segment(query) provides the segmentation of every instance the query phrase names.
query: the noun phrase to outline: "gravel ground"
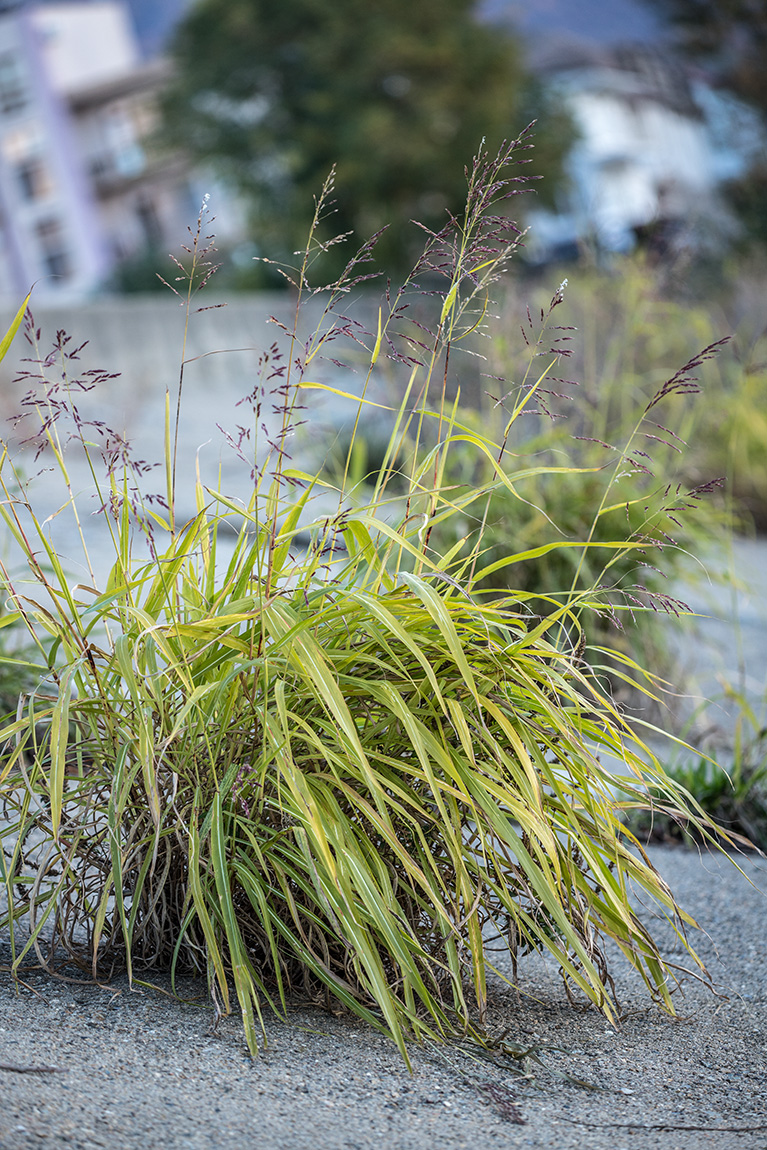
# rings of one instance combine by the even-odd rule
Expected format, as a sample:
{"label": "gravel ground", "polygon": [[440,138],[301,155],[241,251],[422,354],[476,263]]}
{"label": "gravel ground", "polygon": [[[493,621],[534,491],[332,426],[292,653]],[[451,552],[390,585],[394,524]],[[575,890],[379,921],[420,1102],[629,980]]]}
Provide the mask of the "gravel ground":
{"label": "gravel ground", "polygon": [[[455,1049],[413,1051],[413,1073],[409,1075],[392,1043],[351,1019],[296,1007],[287,1024],[268,1018],[268,1048],[255,1062],[249,1058],[236,1019],[225,1019],[213,1034],[209,1009],[152,990],[130,992],[120,978],[107,988],[60,982],[33,973],[17,991],[7,973],[0,975],[0,1149],[70,1146],[79,1150],[228,1147],[285,1150],[452,1150],[461,1147],[588,1147],[592,1150],[694,1150],[699,1147],[767,1149],[767,860],[739,860],[752,885],[724,857],[655,847],[649,853],[683,905],[695,915],[706,933],[697,940],[716,986],[715,994],[690,977],[677,998],[678,1019],[669,1019],[650,1005],[638,977],[618,961],[614,970],[626,1017],[615,1031],[594,1011],[569,1007],[555,970],[538,956],[524,961],[520,973],[521,998],[499,981],[492,993],[491,1028],[526,1048],[538,1049],[541,1064],[527,1060],[527,1078],[475,1061]],[[669,955],[675,943],[662,921],[658,933],[667,932]]]}

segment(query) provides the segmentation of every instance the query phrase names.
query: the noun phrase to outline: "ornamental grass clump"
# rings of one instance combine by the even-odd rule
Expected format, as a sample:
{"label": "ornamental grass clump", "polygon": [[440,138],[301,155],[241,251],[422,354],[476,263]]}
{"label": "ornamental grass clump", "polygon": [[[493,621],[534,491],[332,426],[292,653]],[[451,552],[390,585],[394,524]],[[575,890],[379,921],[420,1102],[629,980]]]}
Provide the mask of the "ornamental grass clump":
{"label": "ornamental grass clump", "polygon": [[[344,1006],[391,1036],[407,1059],[406,1040],[484,1033],[490,961],[483,942],[490,933],[502,937],[512,959],[538,948],[551,954],[568,987],[613,1019],[617,1010],[606,945],[613,942],[639,972],[653,998],[670,1013],[672,966],[636,912],[631,891],[641,891],[663,910],[687,950],[687,917],[646,857],[627,846],[616,785],[634,801],[652,785],[668,804],[684,805],[679,789],[639,743],[579,656],[597,590],[567,594],[533,615],[524,592],[484,598],[481,534],[467,559],[462,540],[444,555],[433,548],[434,528],[502,487],[516,498],[517,483],[540,468],[535,459],[508,470],[501,445],[464,420],[452,383],[466,336],[487,330],[492,287],[506,269],[520,238],[506,211],[516,187],[513,144],[473,162],[465,216],[426,236],[425,254],[400,292],[387,291],[372,335],[340,309],[367,277],[368,244],[328,289],[310,289],[309,276],[332,195],[332,179],[322,193],[302,266],[289,274],[296,301],[296,325],[260,359],[260,374],[241,409],[251,415],[228,441],[252,466],[249,490],[228,492],[180,469],[177,450],[183,419],[183,367],[176,396],[167,393],[163,491],[147,495],[153,476],[117,435],[81,414],[80,396],[96,379],[74,380],[76,361],[63,336],[33,370],[39,377],[23,404],[25,436],[62,478],[61,507],[87,551],[87,528],[68,469],[69,451],[83,452],[114,550],[109,575],[73,586],[35,510],[34,487],[21,482],[10,446],[2,454],[0,515],[27,565],[24,581],[4,572],[11,620],[25,624],[40,653],[40,679],[2,731],[2,877],[8,901],[0,925],[10,936],[14,974],[33,956],[47,970],[72,960],[100,980],[124,966],[133,980],[154,969],[205,973],[218,1010],[239,1005],[249,1048],[257,1050],[264,1006],[283,1012],[291,993]],[[311,389],[351,398],[354,428],[347,460],[335,481],[303,471],[287,451]],[[348,488],[351,457],[380,369],[388,363],[405,376],[383,464],[366,502]],[[509,404],[509,425],[536,397],[559,358],[547,342],[545,315],[524,381]],[[202,214],[180,287],[189,318],[212,259]],[[344,338],[365,363],[357,393],[318,378],[323,356],[340,365]],[[453,452],[475,453],[491,468],[479,488],[456,491],[445,479]],[[325,294],[321,323],[307,340],[298,329],[303,302]],[[411,299],[434,305],[434,324],[408,319]],[[562,543],[556,540],[503,562],[529,562]],[[181,521],[181,490],[193,492],[195,514]],[[608,554],[640,545],[621,539],[600,544]],[[691,387],[689,372],[671,380],[666,391]],[[620,764],[617,781],[600,756]]]}

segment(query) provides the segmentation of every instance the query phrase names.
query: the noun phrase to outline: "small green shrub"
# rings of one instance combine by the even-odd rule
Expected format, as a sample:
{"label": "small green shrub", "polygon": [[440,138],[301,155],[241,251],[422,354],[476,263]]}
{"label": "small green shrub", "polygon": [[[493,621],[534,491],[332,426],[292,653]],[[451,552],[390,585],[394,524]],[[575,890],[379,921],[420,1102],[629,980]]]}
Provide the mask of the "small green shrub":
{"label": "small green shrub", "polygon": [[[737,837],[739,846],[749,846],[767,852],[767,727],[743,693],[728,687],[726,693],[728,700],[738,705],[732,743],[717,753],[717,761],[707,754],[695,753],[692,747],[680,747],[666,768],[667,774],[683,789],[693,808],[726,832],[725,841]],[[703,841],[698,827],[677,809],[669,809],[660,793],[653,789],[646,808],[627,811],[626,822],[632,833],[642,840],[691,845]]]}
{"label": "small green shrub", "polygon": [[[602,438],[577,436],[563,424],[554,423],[517,442],[501,463],[514,488],[491,482],[489,461],[455,454],[447,471],[465,511],[440,525],[431,539],[437,550],[447,551],[463,538],[460,554],[473,556],[476,540],[482,541],[471,564],[479,590],[495,594],[526,592],[530,611],[544,616],[555,602],[571,604],[578,595],[589,594],[590,612],[585,658],[618,674],[624,656],[634,655],[663,675],[673,671],[665,646],[670,590],[683,574],[695,576],[690,556],[704,555],[726,517],[707,498],[716,484],[684,487],[684,477],[655,451],[652,459],[644,449],[656,429],[652,417],[627,430],[623,448],[611,448]],[[493,487],[490,499],[468,504],[469,492]],[[475,427],[492,427],[496,421],[486,414],[476,420]],[[598,605],[589,593],[598,588]],[[513,565],[507,562],[509,555],[517,556]]]}
{"label": "small green shrub", "polygon": [[[672,388],[658,405],[657,397],[680,363],[706,379],[706,392],[720,381],[718,357],[696,355],[700,346],[720,347],[716,326],[705,309],[684,307],[661,296],[651,270],[638,260],[622,262],[615,275],[578,272],[578,287],[554,295],[555,307],[538,292],[541,320],[538,330],[529,315],[523,327],[513,322],[514,293],[504,309],[502,337],[493,341],[489,357],[494,375],[515,378],[526,349],[534,345],[539,363],[547,355],[557,357],[557,375],[568,374],[567,379],[549,377],[536,388],[534,399],[509,430],[505,427],[517,393],[489,379],[479,426],[494,428],[497,441],[507,436],[506,462],[510,473],[518,471],[522,460],[541,465],[515,486],[516,498],[504,487],[494,492],[487,514],[466,529],[482,529],[486,552],[497,559],[509,551],[508,541],[514,539],[514,552],[537,547],[559,537],[565,545],[532,562],[500,569],[488,578],[488,585],[521,587],[550,596],[570,588],[577,570],[578,589],[596,585],[605,566],[616,603],[629,607],[625,594],[640,582],[650,593],[666,591],[669,581],[690,567],[688,551],[697,554],[721,531],[723,518],[715,503],[700,496],[712,493],[710,479],[724,471],[692,472],[686,439],[697,440],[701,406],[689,401],[698,386]],[[474,457],[455,469],[455,481],[476,486],[482,462]],[[615,539],[647,540],[648,554],[632,548],[615,551]],[[588,537],[595,547],[585,553],[576,544]]]}
{"label": "small green shrub", "polygon": [[[690,489],[717,476],[724,480],[718,497],[708,501],[705,518],[717,533],[720,528],[710,519],[715,510],[733,515],[736,528],[767,525],[767,429],[764,410],[766,346],[763,302],[765,286],[763,266],[738,263],[720,273],[715,290],[692,300],[678,277],[669,282],[662,268],[654,268],[642,257],[625,257],[610,272],[578,268],[578,291],[569,291],[562,310],[563,338],[569,337],[568,378],[579,381],[576,388],[557,387],[568,396],[554,408],[557,415],[567,414],[558,430],[560,439],[573,432],[590,437],[568,448],[568,459],[596,459],[599,440],[620,448],[632,425],[639,405],[647,401],[678,364],[690,359],[698,348],[716,342],[726,330],[734,333],[727,351],[703,365],[700,376],[706,402],[692,404],[679,396],[664,419],[682,441],[671,439],[671,449],[656,439],[649,450],[657,480]],[[518,298],[513,291],[503,314],[505,322],[502,332],[492,341],[492,370],[504,375],[519,359]],[[671,533],[695,552],[698,514]],[[547,296],[538,288],[535,304],[546,307]],[[560,502],[552,491],[557,510]]]}
{"label": "small green shrub", "polygon": [[167,258],[165,252],[155,247],[146,247],[118,263],[107,284],[108,288],[120,294],[153,293],[166,290],[160,276],[164,270]]}
{"label": "small green shrub", "polygon": [[[367,245],[328,290],[321,324],[307,342],[297,327],[317,246],[314,232],[293,282],[297,318],[285,348],[266,351],[250,397],[251,422],[229,440],[241,457],[251,451],[251,487],[244,497],[179,473],[176,448],[183,407],[183,367],[175,400],[166,394],[165,486],[160,495],[147,494],[148,475],[117,436],[80,413],[76,367],[61,334],[23,405],[33,443],[62,477],[62,505],[88,554],[64,447],[83,450],[114,546],[114,564],[105,582],[73,587],[35,511],[33,488],[19,484],[10,447],[2,459],[0,513],[35,586],[9,581],[13,609],[40,647],[41,677],[19,717],[0,732],[6,748],[0,773],[2,861],[14,974],[33,950],[45,967],[71,959],[101,978],[123,963],[133,977],[151,967],[204,971],[220,1008],[229,1010],[233,985],[252,1052],[264,1003],[283,1011],[291,989],[343,1004],[393,1037],[406,1058],[406,1039],[470,1032],[481,1039],[490,966],[482,941],[489,930],[505,939],[512,958],[538,947],[552,954],[566,981],[612,1019],[617,1010],[604,942],[612,940],[641,974],[652,996],[669,1012],[671,968],[629,899],[634,886],[659,903],[689,950],[684,924],[693,925],[649,862],[626,846],[616,785],[637,801],[651,786],[707,833],[705,823],[630,730],[580,660],[587,608],[602,602],[595,586],[583,592],[575,581],[537,617],[530,614],[528,591],[483,598],[478,588],[489,574],[480,533],[469,555],[433,546],[439,527],[504,488],[514,499],[527,477],[550,466],[501,467],[504,446],[476,427],[448,397],[450,372],[461,342],[486,322],[489,297],[519,242],[505,202],[514,189],[513,145],[493,158],[480,154],[470,173],[465,217],[428,236],[424,256],[401,292],[388,296],[369,337],[339,311],[366,275]],[[286,447],[310,389],[345,394],[314,373],[346,335],[368,358],[349,449],[335,480],[299,470]],[[364,502],[348,486],[373,378],[384,356],[404,366],[410,378],[374,488]],[[487,461],[489,478],[459,491],[448,477],[455,450]],[[414,329],[404,309],[423,280],[437,305],[432,327]],[[188,276],[187,317],[208,262],[201,214]],[[690,364],[658,389],[653,405],[693,388]],[[532,562],[562,546],[559,538],[495,562],[498,567]],[[547,378],[543,370],[521,394],[508,426]],[[179,492],[193,488],[195,515],[181,522]],[[614,553],[638,548],[636,539],[620,538]],[[318,203],[315,225],[328,205],[330,181]],[[615,778],[599,754],[624,766]],[[584,560],[595,548],[588,536],[578,550]]]}
{"label": "small green shrub", "polygon": [[720,391],[713,396],[711,405],[702,413],[699,430],[702,445],[700,466],[708,466],[728,477],[727,487],[735,509],[746,522],[750,521],[758,532],[767,530],[767,415],[763,398],[767,392],[767,338],[763,332],[749,339],[744,332],[738,342],[738,355]]}

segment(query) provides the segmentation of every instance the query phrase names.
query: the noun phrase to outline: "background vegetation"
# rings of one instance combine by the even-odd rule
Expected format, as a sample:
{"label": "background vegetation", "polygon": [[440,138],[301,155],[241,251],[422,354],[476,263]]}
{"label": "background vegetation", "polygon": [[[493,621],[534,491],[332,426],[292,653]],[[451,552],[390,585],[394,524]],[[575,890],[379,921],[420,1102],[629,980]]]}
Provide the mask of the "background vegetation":
{"label": "background vegetation", "polygon": [[[174,45],[176,80],[166,100],[166,132],[175,145],[182,144],[195,158],[215,163],[235,184],[252,208],[253,235],[262,254],[289,264],[304,242],[313,197],[333,166],[338,176],[331,218],[319,225],[320,240],[352,231],[357,246],[380,229],[388,229],[375,248],[379,267],[403,276],[412,265],[422,244],[411,219],[440,230],[448,212],[459,213],[464,202],[464,160],[484,137],[492,149],[536,119],[536,174],[546,176],[535,192],[550,200],[562,173],[561,161],[573,135],[569,118],[526,73],[520,46],[508,33],[478,21],[473,0],[386,0],[372,5],[362,0],[338,0],[333,5],[310,0],[203,0],[195,5],[176,33]],[[330,250],[324,274],[340,270],[347,255]]]}

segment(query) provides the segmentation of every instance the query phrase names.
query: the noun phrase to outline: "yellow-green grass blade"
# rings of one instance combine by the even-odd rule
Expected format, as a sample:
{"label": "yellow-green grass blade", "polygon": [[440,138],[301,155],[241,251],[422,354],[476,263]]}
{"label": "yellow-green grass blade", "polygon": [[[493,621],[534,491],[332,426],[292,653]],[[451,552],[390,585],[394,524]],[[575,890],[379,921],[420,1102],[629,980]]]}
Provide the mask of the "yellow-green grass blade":
{"label": "yellow-green grass blade", "polygon": [[416,658],[427,676],[430,685],[441,706],[445,706],[440,686],[431,664],[422,650],[422,637],[420,642],[412,636],[381,597],[362,594],[353,590],[348,593],[348,598],[364,611],[378,620],[394,639],[399,640]]}
{"label": "yellow-green grass blade", "polygon": [[32,292],[28,293],[13,319],[7,331],[0,341],[0,362],[4,359],[22,322],[28,306]]}
{"label": "yellow-green grass blade", "polygon": [[208,899],[204,891],[201,873],[201,843],[196,821],[193,821],[189,829],[189,883],[194,911],[200,923],[206,943],[207,956],[220,991],[226,1013],[230,1012],[229,988],[222,954],[219,945],[219,940],[208,909]]}
{"label": "yellow-green grass blade", "polygon": [[75,667],[70,667],[61,677],[57,697],[52,709],[51,718],[50,747],[50,765],[48,785],[53,838],[57,839],[60,827],[63,799],[67,750],[69,746],[70,707]]}
{"label": "yellow-green grass blade", "polygon": [[[345,738],[350,752],[362,768],[381,813],[385,812],[376,778],[371,770],[354,721],[341,691],[324,657],[321,649],[309,632],[311,621],[302,623],[299,629],[294,629],[290,644],[290,658],[300,671],[307,677],[332,716],[336,719]],[[264,608],[264,619],[267,627],[275,632],[278,637],[284,637],[289,629],[295,627],[295,621],[285,605],[273,602]]]}
{"label": "yellow-green grass blade", "polygon": [[317,382],[306,381],[302,381],[296,385],[298,389],[309,391],[318,391],[333,395],[337,397],[350,400],[355,403],[389,412],[395,411],[397,409],[385,404],[381,404],[355,394],[341,390],[330,385]]}
{"label": "yellow-green grass blade", "polygon": [[[568,973],[593,999],[595,990],[600,997],[606,993],[597,969],[568,917],[557,893],[559,883],[550,872],[549,867],[554,860],[544,851],[537,851],[537,860],[533,858],[490,793],[490,788],[478,780],[469,778],[469,782],[478,808],[499,840],[509,845],[518,859],[535,894],[555,922],[559,932],[579,961],[584,974],[579,971],[568,957],[546,937],[542,941],[557,956]],[[504,894],[504,903],[508,905],[509,893]]]}
{"label": "yellow-green grass blade", "polygon": [[477,699],[477,690],[473,673],[468,663],[462,642],[458,635],[451,615],[445,602],[429,584],[415,576],[402,571],[401,579],[424,604],[439,628],[440,632],[460,671],[467,687]]}
{"label": "yellow-green grass blade", "polygon": [[258,995],[247,963],[245,946],[233,902],[225,844],[228,839],[224,829],[221,797],[217,793],[213,801],[213,814],[211,826],[211,859],[220,912],[224,925],[233,977],[242,1013],[244,1029],[250,1053],[254,1055],[258,1053],[254,1008],[258,1014],[264,1041],[265,1036]]}
{"label": "yellow-green grass blade", "polygon": [[282,973],[283,957],[280,950],[278,937],[275,933],[274,914],[267,896],[273,892],[264,889],[263,874],[265,868],[259,847],[251,834],[251,844],[259,864],[258,872],[253,865],[253,860],[239,847],[237,858],[232,863],[233,871],[259,917],[259,924],[266,933],[273,970],[283,1014],[287,1013],[287,1003],[286,992]]}
{"label": "yellow-green grass blade", "polygon": [[[128,979],[132,981],[132,927],[129,923],[125,907],[125,880],[123,870],[123,854],[120,843],[120,835],[130,789],[140,768],[138,763],[126,772],[127,754],[128,748],[124,746],[119,750],[115,765],[114,776],[107,813],[109,832],[109,842],[115,905],[121,926],[125,945],[125,954]],[[132,898],[137,910],[140,903],[141,891],[134,888]],[[97,948],[94,944],[94,960]]]}

